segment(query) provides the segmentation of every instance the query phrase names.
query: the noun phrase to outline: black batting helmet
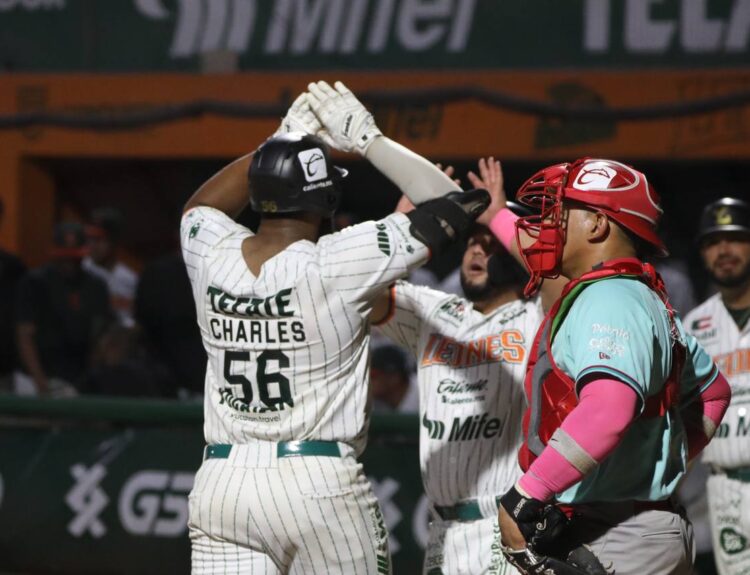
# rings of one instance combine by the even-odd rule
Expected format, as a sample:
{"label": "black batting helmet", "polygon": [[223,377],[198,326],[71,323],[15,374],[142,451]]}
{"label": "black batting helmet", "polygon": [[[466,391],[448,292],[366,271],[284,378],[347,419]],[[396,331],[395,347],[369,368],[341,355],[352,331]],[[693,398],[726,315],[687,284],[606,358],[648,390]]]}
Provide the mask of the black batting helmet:
{"label": "black batting helmet", "polygon": [[291,132],[286,134],[268,139],[255,151],[249,171],[249,187],[251,199],[250,203],[253,210],[262,214],[301,212],[312,212],[329,218],[339,206],[341,198],[340,180],[346,175],[346,171],[332,164],[328,146],[319,138],[299,132]]}
{"label": "black batting helmet", "polygon": [[750,204],[742,200],[729,197],[724,197],[706,206],[703,211],[701,216],[698,240],[701,241],[708,236],[715,233],[726,232],[738,232],[750,234]]}

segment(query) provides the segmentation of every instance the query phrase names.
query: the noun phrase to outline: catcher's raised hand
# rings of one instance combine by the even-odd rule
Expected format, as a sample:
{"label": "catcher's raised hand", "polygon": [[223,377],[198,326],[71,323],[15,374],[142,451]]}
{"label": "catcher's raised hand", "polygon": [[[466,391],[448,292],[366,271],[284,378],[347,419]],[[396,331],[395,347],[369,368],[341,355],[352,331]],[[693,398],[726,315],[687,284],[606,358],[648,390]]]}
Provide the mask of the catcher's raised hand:
{"label": "catcher's raised hand", "polygon": [[355,151],[363,155],[374,139],[383,134],[376,126],[372,115],[343,83],[337,81],[332,88],[325,80],[308,84],[308,103],[330,138],[333,146],[341,151],[351,152]]}
{"label": "catcher's raised hand", "polygon": [[288,110],[279,127],[273,136],[277,136],[291,132],[303,132],[310,135],[317,135],[320,137],[323,130],[321,123],[313,112],[309,104],[307,92],[304,92],[297,97]]}

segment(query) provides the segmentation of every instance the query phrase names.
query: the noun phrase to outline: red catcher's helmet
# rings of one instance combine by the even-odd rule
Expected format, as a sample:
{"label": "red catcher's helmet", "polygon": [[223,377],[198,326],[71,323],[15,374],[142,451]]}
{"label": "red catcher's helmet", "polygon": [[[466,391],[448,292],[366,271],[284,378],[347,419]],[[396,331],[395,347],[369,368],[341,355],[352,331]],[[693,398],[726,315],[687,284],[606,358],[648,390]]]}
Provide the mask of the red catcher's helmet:
{"label": "red catcher's helmet", "polygon": [[662,213],[658,196],[648,182],[645,175],[631,167],[616,161],[604,159],[583,158],[571,163],[558,164],[543,169],[527,180],[518,191],[517,200],[538,210],[538,214],[521,218],[517,221],[517,235],[522,229],[536,241],[520,251],[531,276],[524,293],[530,295],[536,292],[543,278],[559,277],[563,248],[565,241],[562,226],[562,201],[573,201],[603,213],[623,227],[653,246],[659,255],[667,255],[667,250],[657,234],[656,229]]}

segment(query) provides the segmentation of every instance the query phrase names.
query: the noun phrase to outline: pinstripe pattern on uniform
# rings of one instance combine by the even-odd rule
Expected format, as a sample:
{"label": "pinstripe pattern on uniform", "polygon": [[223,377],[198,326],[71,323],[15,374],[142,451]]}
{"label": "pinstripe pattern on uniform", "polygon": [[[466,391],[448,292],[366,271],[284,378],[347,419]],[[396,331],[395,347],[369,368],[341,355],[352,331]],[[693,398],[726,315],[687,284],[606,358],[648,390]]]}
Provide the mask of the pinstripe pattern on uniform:
{"label": "pinstripe pattern on uniform", "polygon": [[726,308],[719,294],[715,294],[685,316],[684,324],[685,330],[693,335],[714,360],[722,374],[726,377],[732,387],[732,398],[729,407],[715,436],[702,453],[703,461],[727,468],[742,467],[750,467],[750,321],[740,330]]}
{"label": "pinstripe pattern on uniform", "polygon": [[[298,439],[353,441],[360,439],[365,423],[366,388],[369,333],[366,316],[381,285],[388,285],[427,258],[427,248],[408,235],[409,220],[399,213],[378,222],[368,222],[322,238],[317,243],[297,242],[264,264],[259,277],[255,278],[246,267],[241,251],[242,241],[252,233],[215,209],[201,207],[187,212],[182,225],[184,259],[190,265],[199,324],[209,357],[209,367],[206,379],[206,438],[209,443],[234,443],[256,438],[278,441]],[[281,411],[260,414],[235,412],[221,397],[221,390],[229,388],[235,397],[242,391],[224,381],[225,351],[250,351],[250,361],[230,366],[231,376],[244,375],[253,383],[254,353],[274,347],[288,356],[290,365],[281,372],[293,385],[292,393],[293,407],[287,406]],[[241,322],[251,322],[254,318],[238,317],[212,309],[211,298],[206,295],[209,287],[233,298],[272,297],[282,289],[291,289],[289,308],[295,311],[289,321],[296,321],[305,335],[305,342],[253,343],[222,336],[223,322],[230,322],[234,331]],[[391,250],[387,255],[378,248],[377,233],[388,233]],[[284,318],[262,316],[263,325],[278,325]],[[192,239],[189,233],[198,225]],[[259,406],[256,389],[255,406]]]}
{"label": "pinstripe pattern on uniform", "polygon": [[[353,450],[342,458],[298,457],[280,459],[265,467],[243,467],[240,459],[207,460],[199,473],[194,490],[190,497],[190,519],[194,573],[246,573],[322,573],[361,574],[378,573],[379,557],[387,557],[387,535],[377,533],[372,514],[377,502],[360,465],[356,462]],[[233,560],[227,542],[233,542],[235,554]],[[260,561],[258,556],[266,556],[271,563]],[[244,566],[253,564],[253,571],[243,570]],[[205,490],[210,490],[210,496],[204,497]]]}
{"label": "pinstripe pattern on uniform", "polygon": [[511,302],[486,315],[475,310],[469,301],[424,287],[398,282],[395,289],[395,311],[388,323],[378,326],[383,333],[411,350],[417,360],[420,395],[420,457],[425,492],[435,505],[452,505],[467,499],[484,498],[492,506],[494,497],[507,491],[520,475],[516,453],[522,440],[521,421],[525,408],[523,384],[528,348],[542,319],[542,311],[538,300]]}
{"label": "pinstripe pattern on uniform", "polygon": [[[717,293],[684,316],[684,326],[687,332],[692,334],[711,356],[731,385],[732,393],[730,404],[716,433],[702,453],[703,462],[726,469],[750,467],[750,351],[750,321],[741,331],[723,303],[721,294]],[[746,543],[750,538],[750,484],[718,474],[709,478],[706,489],[716,565],[720,575],[738,575],[750,570],[750,548]]]}
{"label": "pinstripe pattern on uniform", "polygon": [[518,571],[506,561],[500,548],[500,534],[496,516],[469,522],[454,522],[432,521],[423,567],[423,575],[438,573],[445,575],[518,575]]}
{"label": "pinstripe pattern on uniform", "polygon": [[477,500],[485,518],[467,522],[432,520],[423,573],[439,572],[446,575],[515,574],[516,570],[506,562],[499,549],[496,497],[506,492],[521,475],[516,456],[522,440],[521,420],[526,407],[523,383],[529,348],[543,317],[540,300],[518,300],[504,305],[486,315],[475,310],[470,301],[424,287],[397,281],[393,292],[395,309],[388,322],[377,327],[385,334],[411,351],[417,361],[420,398],[420,463],[425,492],[433,505],[451,506],[466,500]]}
{"label": "pinstripe pattern on uniform", "polygon": [[[273,573],[389,573],[390,567],[386,531],[377,501],[355,457],[364,447],[367,428],[366,393],[369,365],[369,312],[381,286],[388,285],[428,259],[428,249],[409,235],[409,219],[398,213],[377,222],[367,222],[321,238],[317,243],[298,241],[264,263],[257,277],[249,271],[242,255],[242,244],[253,233],[213,208],[198,207],[184,214],[181,229],[183,254],[193,289],[200,331],[208,355],[204,432],[207,443],[233,444],[228,460],[207,460],[200,469],[189,501],[194,573],[232,572]],[[278,441],[327,440],[350,446],[347,457],[299,457],[277,460],[272,448]]]}

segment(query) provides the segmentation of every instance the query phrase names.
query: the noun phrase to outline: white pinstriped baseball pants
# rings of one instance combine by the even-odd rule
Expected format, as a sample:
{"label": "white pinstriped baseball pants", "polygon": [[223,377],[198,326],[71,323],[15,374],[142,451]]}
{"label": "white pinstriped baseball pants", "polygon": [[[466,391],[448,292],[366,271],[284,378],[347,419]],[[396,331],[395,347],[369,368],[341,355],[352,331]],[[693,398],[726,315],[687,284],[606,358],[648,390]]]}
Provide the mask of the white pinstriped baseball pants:
{"label": "white pinstriped baseball pants", "polygon": [[500,548],[500,534],[497,516],[469,521],[445,521],[438,519],[431,521],[429,527],[429,538],[423,566],[423,575],[518,575],[518,571],[507,562]]}
{"label": "white pinstriped baseball pants", "polygon": [[192,550],[192,574],[197,575],[222,574],[264,575],[329,573],[334,574],[389,575],[391,571],[387,532],[377,500],[351,448],[339,443],[343,457],[304,456],[276,458],[272,443],[259,442],[258,446],[235,445],[227,459],[206,459],[197,473],[194,487],[189,497],[189,527]]}

